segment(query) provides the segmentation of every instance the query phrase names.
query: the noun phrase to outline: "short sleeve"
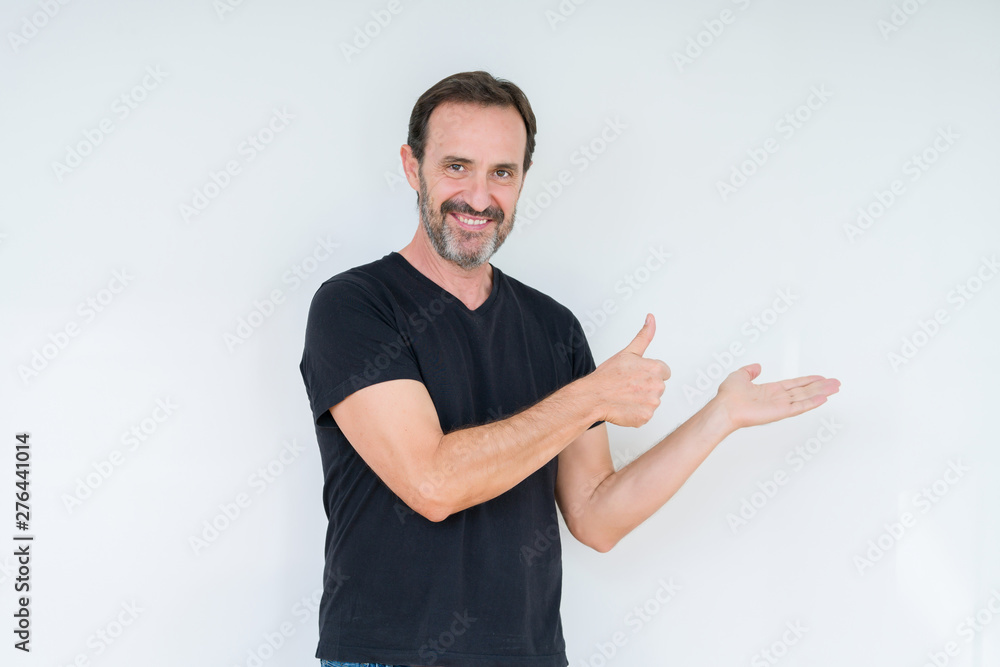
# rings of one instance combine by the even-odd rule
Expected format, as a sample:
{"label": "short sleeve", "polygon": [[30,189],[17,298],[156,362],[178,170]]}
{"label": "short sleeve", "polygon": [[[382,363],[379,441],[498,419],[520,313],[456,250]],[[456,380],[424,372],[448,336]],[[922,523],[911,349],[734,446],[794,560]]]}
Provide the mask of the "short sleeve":
{"label": "short sleeve", "polygon": [[[595,370],[596,366],[588,343],[582,327],[578,319],[573,315],[571,334],[571,343],[570,348],[572,352],[570,356],[573,367],[573,379],[576,380],[589,374]],[[599,421],[593,424],[588,428],[593,428],[605,422]]]}
{"label": "short sleeve", "polygon": [[422,380],[409,339],[399,326],[391,301],[387,295],[380,298],[375,295],[382,291],[357,276],[338,276],[320,285],[311,303],[306,327],[304,348],[300,368],[315,422],[322,426],[334,426],[329,409],[357,390],[382,382],[398,379]]}

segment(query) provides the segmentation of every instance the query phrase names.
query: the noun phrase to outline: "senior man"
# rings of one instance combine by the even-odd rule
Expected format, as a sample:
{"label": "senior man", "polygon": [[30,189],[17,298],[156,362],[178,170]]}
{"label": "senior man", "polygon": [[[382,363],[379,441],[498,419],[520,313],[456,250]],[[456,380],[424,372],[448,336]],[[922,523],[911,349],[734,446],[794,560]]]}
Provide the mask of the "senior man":
{"label": "senior man", "polygon": [[[756,385],[760,365],[748,365],[727,376],[708,405],[629,465],[615,472],[605,422],[638,428],[652,418],[671,372],[664,362],[643,356],[656,330],[652,314],[625,349],[596,367],[578,319],[557,301],[505,274],[488,262],[510,233],[535,143],[536,118],[519,87],[481,71],[451,75],[424,92],[414,106],[401,156],[407,180],[418,193],[419,223],[411,242],[399,251],[333,276],[317,290],[310,309],[301,368],[313,414],[324,470],[323,500],[329,521],[317,657],[326,665],[363,663],[397,665],[564,667],[567,663],[560,619],[561,558],[556,505],[575,539],[603,553],[662,506],[726,436],[738,428],[780,420],[817,407],[840,388],[837,380],[814,376]],[[539,549],[538,532],[548,537]]]}

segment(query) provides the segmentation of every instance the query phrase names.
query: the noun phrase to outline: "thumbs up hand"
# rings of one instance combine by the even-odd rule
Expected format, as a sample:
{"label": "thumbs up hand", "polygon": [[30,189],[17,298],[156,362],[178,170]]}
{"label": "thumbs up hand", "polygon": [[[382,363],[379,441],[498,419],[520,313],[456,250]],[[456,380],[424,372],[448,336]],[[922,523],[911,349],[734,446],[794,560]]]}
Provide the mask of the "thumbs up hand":
{"label": "thumbs up hand", "polygon": [[604,414],[603,420],[622,426],[638,427],[648,422],[660,403],[660,398],[664,391],[664,383],[670,376],[670,369],[663,361],[643,357],[655,333],[655,320],[651,314],[647,314],[645,323],[633,340],[621,351],[600,365],[589,378],[593,383],[593,389]]}

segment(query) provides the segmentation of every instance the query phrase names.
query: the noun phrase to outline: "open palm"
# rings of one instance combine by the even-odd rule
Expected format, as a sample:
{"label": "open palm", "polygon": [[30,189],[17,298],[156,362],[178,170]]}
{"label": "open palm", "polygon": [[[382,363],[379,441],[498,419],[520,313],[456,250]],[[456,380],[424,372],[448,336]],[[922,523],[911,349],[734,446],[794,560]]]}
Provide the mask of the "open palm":
{"label": "open palm", "polygon": [[718,397],[722,401],[734,429],[773,422],[803,413],[825,403],[829,396],[839,391],[840,382],[836,379],[815,375],[762,384],[754,384],[753,380],[761,373],[761,365],[755,363],[738,369],[729,375],[719,386]]}

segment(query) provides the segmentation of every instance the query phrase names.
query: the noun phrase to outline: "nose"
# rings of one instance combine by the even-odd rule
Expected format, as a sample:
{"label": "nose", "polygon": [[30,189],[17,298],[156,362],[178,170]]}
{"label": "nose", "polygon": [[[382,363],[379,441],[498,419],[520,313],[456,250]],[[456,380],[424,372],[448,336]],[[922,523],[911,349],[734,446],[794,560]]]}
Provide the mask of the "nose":
{"label": "nose", "polygon": [[491,195],[486,174],[481,175],[477,175],[472,178],[468,179],[468,189],[466,195],[466,203],[477,211],[485,211],[491,204]]}

